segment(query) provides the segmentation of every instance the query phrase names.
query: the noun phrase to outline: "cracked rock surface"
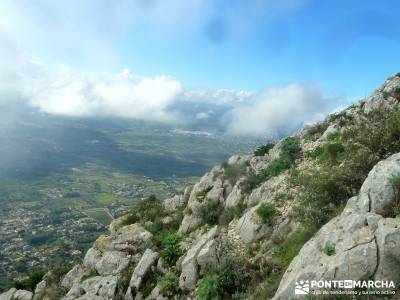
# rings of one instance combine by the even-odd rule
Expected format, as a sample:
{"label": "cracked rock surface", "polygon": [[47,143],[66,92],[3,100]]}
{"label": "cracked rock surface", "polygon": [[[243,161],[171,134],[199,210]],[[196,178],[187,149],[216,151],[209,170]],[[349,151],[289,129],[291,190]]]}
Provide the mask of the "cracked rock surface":
{"label": "cracked rock surface", "polygon": [[[394,280],[400,272],[400,263],[395,261],[395,257],[400,257],[400,219],[389,218],[388,212],[397,199],[398,195],[392,185],[392,177],[400,175],[400,154],[398,153],[379,163],[372,169],[362,187],[358,196],[349,199],[347,205],[342,214],[333,219],[321,228],[314,237],[305,244],[288,268],[282,279],[278,290],[273,299],[295,299],[294,290],[296,281],[303,280],[366,280],[370,279],[379,280]],[[331,252],[326,251],[327,247],[334,248]]]}

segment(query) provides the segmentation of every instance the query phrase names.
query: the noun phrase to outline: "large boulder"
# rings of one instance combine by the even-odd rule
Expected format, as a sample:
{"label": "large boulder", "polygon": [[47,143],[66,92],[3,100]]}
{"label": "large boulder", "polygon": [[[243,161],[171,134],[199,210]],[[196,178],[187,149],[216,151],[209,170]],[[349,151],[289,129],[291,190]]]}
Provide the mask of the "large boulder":
{"label": "large boulder", "polygon": [[18,290],[14,288],[11,289],[4,293],[0,294],[0,300],[32,300],[33,296],[33,293],[29,291],[23,290]]}
{"label": "large boulder", "polygon": [[29,291],[25,290],[16,290],[12,297],[12,300],[31,300],[33,297],[33,293]]}
{"label": "large boulder", "polygon": [[[199,274],[199,264],[198,259],[200,253],[200,262],[207,262],[215,260],[209,256],[214,252],[214,248],[210,242],[218,236],[219,230],[218,226],[216,226],[210,230],[197,238],[187,252],[182,261],[181,266],[182,270],[179,283],[182,289],[191,290],[195,289]],[[203,249],[207,249],[202,252]]]}
{"label": "large boulder", "polygon": [[80,264],[74,267],[66,274],[61,282],[61,286],[65,288],[69,289],[75,284],[81,282],[84,277],[89,275],[90,271],[82,265]]}
{"label": "large boulder", "polygon": [[189,197],[185,211],[185,214],[179,229],[179,233],[186,234],[191,233],[203,225],[204,225],[204,221],[201,216],[202,213],[210,203],[216,204],[220,203],[223,206],[225,194],[224,190],[226,186],[222,178],[223,168],[219,166],[215,167],[208,173],[203,176],[198,183],[194,185]]}
{"label": "large boulder", "polygon": [[148,248],[144,253],[138,264],[136,266],[130,280],[130,284],[129,285],[132,290],[138,291],[140,288],[145,276],[149,272],[151,267],[156,263],[159,256],[158,253]]}
{"label": "large boulder", "polygon": [[118,276],[109,275],[107,276],[96,276],[86,279],[82,283],[74,285],[63,299],[64,300],[76,300],[74,299],[87,300],[91,299],[100,300],[108,300],[115,299],[118,293]]}
{"label": "large boulder", "polygon": [[360,192],[362,194],[368,194],[370,202],[369,207],[369,211],[386,216],[393,210],[392,204],[398,196],[398,192],[394,186],[394,182],[393,181],[396,176],[400,176],[400,153],[398,153],[385,160],[378,162],[371,171],[362,186]]}
{"label": "large boulder", "polygon": [[84,259],[83,263],[86,268],[97,271],[101,275],[109,275],[113,274],[115,275],[120,273],[129,266],[131,256],[126,253],[119,251],[108,251],[102,252],[95,248],[90,248],[87,252]]}
{"label": "large boulder", "polygon": [[0,300],[12,300],[12,298],[14,294],[17,290],[14,288],[12,288],[7,291],[1,294],[0,295]]}
{"label": "large boulder", "polygon": [[120,273],[128,267],[131,261],[137,259],[140,255],[142,248],[150,242],[153,235],[138,224],[133,224],[119,228],[113,235],[109,236],[101,235],[95,242],[92,248],[89,249],[86,254],[83,263],[84,267],[89,270],[95,270],[101,275],[115,275]]}
{"label": "large boulder", "polygon": [[377,269],[375,273],[375,279],[380,280],[392,280],[399,277],[400,271],[400,219],[387,218],[379,220],[378,225],[376,232],[376,242],[378,250],[378,260],[379,264]]}
{"label": "large boulder", "polygon": [[259,206],[259,204],[249,210],[245,213],[244,213],[240,219],[236,221],[235,230],[238,236],[240,236],[241,240],[247,244],[254,242],[272,233],[273,229],[271,226],[262,223],[259,216],[257,215],[256,211]]}
{"label": "large boulder", "polygon": [[393,206],[399,199],[393,184],[393,177],[400,175],[400,154],[396,154],[380,162],[371,170],[360,191],[359,195],[350,199],[342,213],[322,227],[314,237],[305,244],[289,266],[282,279],[279,287],[273,299],[295,299],[294,292],[296,281],[315,280],[366,280],[372,278],[376,280],[395,280],[400,271],[400,219],[389,218]]}

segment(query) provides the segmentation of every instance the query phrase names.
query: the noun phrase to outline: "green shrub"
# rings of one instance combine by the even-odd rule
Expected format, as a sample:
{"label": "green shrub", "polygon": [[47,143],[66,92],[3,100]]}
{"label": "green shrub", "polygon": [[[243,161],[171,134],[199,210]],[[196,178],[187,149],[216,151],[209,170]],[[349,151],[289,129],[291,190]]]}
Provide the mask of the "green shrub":
{"label": "green shrub", "polygon": [[221,298],[231,298],[230,296],[244,292],[250,281],[250,276],[246,270],[245,265],[244,259],[234,258],[228,257],[222,264],[215,273],[218,275]]}
{"label": "green shrub", "polygon": [[301,150],[300,145],[300,139],[297,137],[287,137],[283,142],[281,148],[281,155],[288,158],[288,159],[293,160],[296,158],[300,151]]}
{"label": "green shrub", "polygon": [[269,203],[262,203],[256,210],[257,215],[259,216],[263,224],[272,225],[273,225],[275,216],[277,215],[277,211],[274,207],[274,206]]}
{"label": "green shrub", "polygon": [[347,109],[349,110],[353,110],[359,108],[360,104],[359,106],[359,103],[353,103],[355,104],[351,104]]}
{"label": "green shrub", "polygon": [[319,156],[317,157],[320,162],[334,164],[338,162],[341,154],[346,150],[341,142],[330,142],[322,146],[322,150]]}
{"label": "green shrub", "polygon": [[69,270],[70,269],[66,266],[60,266],[62,265],[53,267],[46,277],[46,280],[49,285],[58,285],[63,277]]}
{"label": "green shrub", "polygon": [[311,225],[314,224],[320,226],[332,217],[343,202],[344,204],[352,194],[352,189],[347,185],[348,178],[346,173],[336,166],[322,166],[319,168],[314,170],[310,170],[306,173],[301,173],[298,178],[298,181],[302,189],[300,200],[293,211],[293,217],[297,220],[305,224]]}
{"label": "green shrub", "polygon": [[158,279],[158,284],[160,287],[161,294],[169,299],[173,299],[175,297],[180,295],[182,291],[179,287],[179,278],[175,273],[169,272],[164,275]]}
{"label": "green shrub", "polygon": [[331,244],[329,244],[327,243],[323,249],[323,252],[328,256],[330,256],[335,255],[336,251],[335,250],[335,246]]}
{"label": "green shrub", "polygon": [[280,156],[269,163],[267,167],[263,170],[263,173],[264,181],[269,179],[270,178],[278,175],[284,171],[290,168],[292,164],[291,160],[284,156]]}
{"label": "green shrub", "polygon": [[398,87],[393,91],[393,95],[395,98],[400,100],[400,87]]}
{"label": "green shrub", "polygon": [[257,174],[253,172],[250,172],[245,179],[240,183],[240,187],[243,192],[248,194],[254,189],[258,187],[265,179],[263,175],[264,174]]}
{"label": "green shrub", "polygon": [[303,139],[306,142],[313,142],[317,140],[318,140],[319,136],[315,135],[312,135],[308,134],[304,136]]}
{"label": "green shrub", "polygon": [[100,275],[97,270],[91,270],[89,274],[83,276],[81,281],[83,281],[89,278],[96,277],[94,276],[98,276]]}
{"label": "green shrub", "polygon": [[309,135],[314,136],[320,136],[325,132],[328,127],[328,123],[324,122],[319,122],[309,127],[307,131]]}
{"label": "green shrub", "polygon": [[213,187],[208,187],[207,189],[200,191],[199,190],[196,194],[196,197],[197,201],[202,202],[205,198],[207,194],[212,188]]}
{"label": "green shrub", "polygon": [[148,221],[152,221],[157,218],[163,215],[163,209],[162,202],[156,196],[152,195],[145,199],[137,202],[134,206],[132,210],[125,218],[123,224],[126,225],[132,224],[138,222],[144,223]]}
{"label": "green shrub", "polygon": [[269,153],[269,149],[270,150],[276,145],[273,143],[269,143],[265,145],[263,145],[259,147],[254,151],[254,155],[257,156],[264,156],[264,155]]}
{"label": "green shrub", "polygon": [[303,246],[314,234],[317,230],[316,227],[310,226],[311,227],[306,227],[298,229],[287,237],[280,243],[278,245],[274,250],[274,256],[278,257],[282,267],[286,269],[289,265],[293,259],[299,252]]}
{"label": "green shrub", "polygon": [[383,96],[384,99],[388,99],[390,97],[390,93],[386,91],[384,91],[382,92]]}
{"label": "green shrub", "polygon": [[143,282],[140,288],[140,292],[141,292],[144,298],[147,298],[151,293],[156,286],[157,284],[157,278],[156,273],[152,272],[148,272],[145,277]]}
{"label": "green shrub", "polygon": [[219,294],[220,294],[219,278],[217,274],[212,274],[214,275],[209,275],[200,280],[197,287],[196,294],[198,299],[201,300],[219,300],[220,298]]}
{"label": "green shrub", "polygon": [[161,242],[161,256],[164,260],[169,266],[174,266],[178,258],[184,254],[184,250],[182,249],[181,244],[180,244],[183,239],[184,238],[180,235],[176,233],[168,233],[170,234],[166,234]]}
{"label": "green shrub", "polygon": [[227,164],[224,168],[224,174],[225,176],[229,181],[232,184],[236,183],[242,176],[246,174],[246,170],[247,168],[245,164]]}
{"label": "green shrub", "polygon": [[399,72],[395,74],[396,77],[400,77],[400,72]]}
{"label": "green shrub", "polygon": [[220,215],[221,213],[221,208],[219,203],[214,201],[207,201],[207,203],[201,207],[199,212],[200,214],[201,219],[207,224],[212,226],[218,224]]}
{"label": "green shrub", "polygon": [[298,156],[301,149],[300,146],[300,139],[297,137],[290,137],[285,139],[282,143],[281,148],[281,153],[279,157],[270,162],[264,170],[260,174],[250,173],[244,181],[242,181],[240,186],[242,191],[246,193],[250,193],[254,189],[258,187],[261,183],[279,174],[293,166],[294,161]]}
{"label": "green shrub", "polygon": [[276,272],[278,273],[274,273],[270,274],[257,290],[256,289],[254,295],[253,293],[254,300],[260,300],[271,299],[275,294],[277,289],[278,289],[283,273],[284,272]]}
{"label": "green shrub", "polygon": [[340,131],[334,131],[336,132],[329,133],[327,136],[327,140],[331,142],[338,141],[340,141],[341,138]]}
{"label": "green shrub", "polygon": [[343,206],[349,198],[357,194],[363,182],[374,165],[380,160],[400,151],[400,112],[396,110],[388,110],[380,108],[363,115],[361,120],[349,127],[342,133],[341,137],[337,137],[324,146],[318,158],[320,162],[330,162],[317,166],[312,166],[297,175],[292,182],[301,187],[300,200],[296,206],[294,216],[297,220],[306,224],[314,224],[320,226],[340,212]]}
{"label": "green shrub", "polygon": [[309,150],[304,153],[304,156],[307,158],[315,159],[320,156],[323,152],[323,147],[319,146],[312,150]]}
{"label": "green shrub", "polygon": [[274,198],[274,202],[278,205],[281,205],[290,200],[293,199],[293,195],[292,195],[289,193],[280,192],[276,194]]}
{"label": "green shrub", "polygon": [[28,290],[33,292],[35,289],[37,284],[42,281],[43,278],[45,274],[45,272],[41,271],[35,271],[31,273],[30,273],[28,278],[18,281],[14,281],[11,286],[19,290]]}

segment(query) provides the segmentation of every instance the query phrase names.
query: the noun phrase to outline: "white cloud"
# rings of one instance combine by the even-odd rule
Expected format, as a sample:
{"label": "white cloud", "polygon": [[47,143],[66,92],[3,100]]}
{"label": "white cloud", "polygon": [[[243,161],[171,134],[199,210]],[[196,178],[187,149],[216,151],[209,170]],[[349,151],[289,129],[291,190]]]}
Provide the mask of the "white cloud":
{"label": "white cloud", "polygon": [[227,115],[226,119],[228,132],[237,135],[262,136],[272,138],[291,133],[305,123],[315,121],[321,118],[329,109],[328,102],[323,97],[320,91],[316,86],[309,85],[292,84],[284,87],[268,89],[255,95],[248,101],[231,110]]}
{"label": "white cloud", "polygon": [[[190,122],[192,118],[206,123],[212,117],[221,119],[222,126],[228,133],[239,135],[272,137],[289,133],[305,123],[317,119],[333,109],[316,86],[295,84],[278,88],[273,88],[260,92],[239,91],[222,89],[216,90],[185,90],[181,81],[166,75],[150,77],[141,77],[127,68],[120,73],[87,72],[61,64],[49,66],[21,52],[11,41],[0,35],[0,56],[7,58],[0,61],[0,96],[10,92],[26,99],[32,105],[47,113],[74,116],[109,116],[133,118],[141,120],[179,123]],[[330,103],[337,105],[337,100]]]}
{"label": "white cloud", "polygon": [[196,114],[196,118],[200,120],[203,119],[207,119],[209,116],[210,115],[206,112],[200,112]]}
{"label": "white cloud", "polygon": [[124,70],[121,74],[101,73],[87,73],[75,71],[66,66],[59,66],[50,70],[41,77],[29,81],[30,76],[25,77],[24,86],[21,87],[22,95],[29,100],[32,105],[47,113],[74,116],[108,116],[123,117],[154,121],[173,122],[175,115],[168,111],[168,107],[173,103],[182,92],[183,88],[180,82],[170,76],[142,77],[136,76],[128,70]]}
{"label": "white cloud", "polygon": [[0,52],[14,52],[14,59],[1,65],[0,76],[4,81],[0,82],[0,92],[6,90],[27,99],[30,104],[47,113],[72,116],[107,116],[132,118],[140,120],[174,123],[183,123],[191,120],[186,110],[189,105],[195,119],[206,122],[211,114],[222,119],[221,123],[228,133],[236,135],[274,137],[292,132],[305,123],[317,120],[332,109],[317,86],[294,84],[277,88],[271,88],[258,93],[232,90],[198,91],[184,89],[183,84],[175,78],[165,75],[150,77],[140,77],[127,68],[120,73],[83,72],[65,65],[50,66],[21,54],[12,47],[2,48]]}

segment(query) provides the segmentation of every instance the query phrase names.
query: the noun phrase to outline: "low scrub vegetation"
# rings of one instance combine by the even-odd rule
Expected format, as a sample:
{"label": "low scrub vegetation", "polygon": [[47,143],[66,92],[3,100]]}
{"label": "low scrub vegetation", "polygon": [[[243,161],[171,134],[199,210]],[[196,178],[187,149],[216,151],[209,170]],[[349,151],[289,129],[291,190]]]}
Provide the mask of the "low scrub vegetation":
{"label": "low scrub vegetation", "polygon": [[276,194],[274,198],[274,203],[279,206],[282,205],[288,201],[289,201],[293,199],[293,195],[289,193],[280,192]]}
{"label": "low scrub vegetation", "polygon": [[254,151],[254,155],[257,156],[264,156],[264,155],[269,153],[269,151],[276,145],[273,143],[268,143],[259,147]]}
{"label": "low scrub vegetation", "polygon": [[292,176],[293,184],[301,187],[300,200],[295,209],[294,217],[304,224],[321,226],[340,212],[348,199],[357,194],[363,182],[374,165],[380,160],[400,151],[400,112],[396,110],[390,110],[379,108],[361,115],[359,121],[345,129],[342,134],[330,137],[327,144],[314,155],[318,163],[300,172],[293,172],[297,176]]}
{"label": "low scrub vegetation", "polygon": [[172,272],[169,272],[164,275],[158,278],[158,284],[160,288],[160,292],[169,299],[173,299],[175,297],[180,296],[182,292],[180,288],[179,287],[179,279],[178,275]]}
{"label": "low scrub vegetation", "polygon": [[247,178],[241,184],[241,189],[246,193],[250,193],[254,189],[258,187],[261,183],[273,177],[278,175],[294,166],[295,160],[299,155],[301,149],[300,144],[300,139],[297,137],[287,137],[282,143],[280,156],[269,163],[265,169],[258,174],[252,173],[248,174]]}
{"label": "low scrub vegetation", "polygon": [[182,236],[176,233],[169,233],[164,236],[161,242],[161,256],[164,260],[169,266],[174,266],[178,258],[184,254],[185,253],[182,247],[181,246],[181,242],[184,238]]}
{"label": "low scrub vegetation", "polygon": [[228,179],[231,184],[235,184],[239,179],[247,173],[247,165],[243,163],[235,164],[227,164],[227,163],[222,165],[224,169],[224,175],[226,179]]}
{"label": "low scrub vegetation", "polygon": [[219,203],[215,201],[208,200],[207,203],[200,208],[200,216],[204,223],[211,226],[218,224],[220,215],[222,210]]}
{"label": "low scrub vegetation", "polygon": [[236,296],[245,292],[246,288],[250,282],[250,276],[245,266],[245,262],[243,258],[236,258],[228,257],[215,272],[206,276],[199,281],[196,293],[198,299],[205,299],[209,300],[214,299],[231,299]]}
{"label": "low scrub vegetation", "polygon": [[323,251],[327,256],[331,256],[335,255],[336,252],[335,247],[334,245],[327,243],[323,249]]}
{"label": "low scrub vegetation", "polygon": [[199,281],[196,293],[199,300],[218,300],[220,299],[219,295],[220,291],[219,279],[217,274],[213,274],[205,277]]}
{"label": "low scrub vegetation", "polygon": [[136,203],[130,213],[126,217],[124,221],[124,225],[132,224],[137,222],[144,223],[148,221],[152,221],[158,217],[162,216],[163,212],[162,202],[156,196],[152,195],[147,198]]}
{"label": "low scrub vegetation", "polygon": [[15,289],[34,291],[38,283],[41,282],[45,274],[45,272],[41,271],[35,271],[30,274],[29,274],[28,278],[21,280],[14,281],[12,284],[12,287],[17,288]]}
{"label": "low scrub vegetation", "polygon": [[305,243],[314,235],[317,230],[316,227],[311,226],[307,226],[299,229],[290,235],[280,242],[279,242],[277,246],[274,250],[274,254],[279,260],[279,262],[283,269],[287,268],[293,259],[299,252]]}
{"label": "low scrub vegetation", "polygon": [[262,203],[256,210],[256,212],[260,219],[263,224],[266,224],[270,226],[274,224],[274,221],[277,214],[277,211],[274,206],[269,203]]}

